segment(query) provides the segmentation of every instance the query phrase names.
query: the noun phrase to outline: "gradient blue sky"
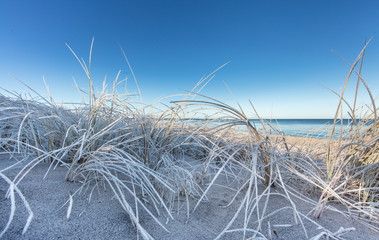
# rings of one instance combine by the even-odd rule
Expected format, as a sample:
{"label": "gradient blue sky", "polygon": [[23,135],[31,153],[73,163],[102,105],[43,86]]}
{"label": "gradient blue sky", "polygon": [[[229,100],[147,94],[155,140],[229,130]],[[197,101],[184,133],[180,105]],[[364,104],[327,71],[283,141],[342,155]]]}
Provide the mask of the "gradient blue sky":
{"label": "gradient blue sky", "polygon": [[[26,89],[8,74],[14,75],[39,92],[47,95],[41,76],[45,76],[48,85],[57,102],[80,101],[79,95],[73,86],[73,76],[81,87],[87,87],[86,75],[65,44],[69,44],[77,54],[87,60],[92,37],[95,37],[92,68],[96,86],[100,88],[105,75],[110,85],[118,71],[122,71],[121,78],[129,77],[129,92],[137,92],[131,81],[131,75],[118,44],[125,50],[141,88],[144,100],[148,103],[165,96],[180,93],[191,89],[201,77],[210,73],[219,66],[229,61],[228,65],[221,69],[209,85],[203,90],[203,94],[218,98],[232,98],[224,85],[225,81],[249,113],[248,98],[252,101],[261,116],[269,118],[332,118],[339,99],[323,86],[340,92],[350,67],[331,51],[333,49],[352,63],[368,39],[374,38],[367,49],[362,75],[376,97],[379,89],[379,1],[177,1],[11,1],[3,0],[0,5],[0,86],[9,90],[25,93]],[[355,75],[351,85],[351,93],[356,80]]]}

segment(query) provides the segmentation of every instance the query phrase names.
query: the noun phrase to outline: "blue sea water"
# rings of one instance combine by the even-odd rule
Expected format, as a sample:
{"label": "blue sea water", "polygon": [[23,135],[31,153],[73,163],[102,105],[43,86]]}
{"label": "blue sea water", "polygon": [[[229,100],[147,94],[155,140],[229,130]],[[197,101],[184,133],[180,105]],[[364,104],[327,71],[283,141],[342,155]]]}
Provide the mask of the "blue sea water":
{"label": "blue sea water", "polygon": [[[281,134],[281,135],[302,137],[317,138],[321,138],[325,139],[330,137],[330,135],[334,123],[334,119],[278,119],[272,120],[266,119],[262,120],[256,119],[249,119],[250,123],[259,131],[257,132],[272,134],[276,135]],[[342,138],[346,137],[346,133],[350,130],[352,121],[351,119],[344,119],[342,121],[338,119],[336,125],[334,132],[334,138],[338,138],[342,135]],[[210,127],[225,126],[229,122],[233,122],[233,120],[223,120],[219,121],[212,121],[209,125]],[[234,129],[238,131],[247,131],[246,125],[242,124]],[[193,122],[202,122],[205,120],[197,119]],[[359,119],[357,119],[357,123],[359,123]]]}
{"label": "blue sea water", "polygon": [[[265,120],[263,125],[260,120],[252,119],[249,121],[260,131],[266,131],[272,134],[283,134],[289,136],[309,137],[316,138],[328,138],[334,122],[334,119],[285,119],[269,120]],[[340,136],[341,132],[344,134],[344,132],[348,127],[351,122],[351,119],[343,119],[342,124],[342,132],[341,129],[341,123],[340,119],[336,125],[335,132],[335,136]]]}

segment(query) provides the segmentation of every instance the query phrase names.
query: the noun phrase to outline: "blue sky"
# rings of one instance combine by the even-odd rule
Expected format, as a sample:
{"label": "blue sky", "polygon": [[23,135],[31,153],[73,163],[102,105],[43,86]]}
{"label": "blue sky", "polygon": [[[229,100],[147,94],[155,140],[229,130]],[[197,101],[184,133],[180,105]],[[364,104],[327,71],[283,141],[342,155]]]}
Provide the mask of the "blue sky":
{"label": "blue sky", "polygon": [[[332,118],[339,100],[323,85],[340,92],[350,68],[331,49],[337,52],[352,63],[368,39],[374,37],[366,52],[362,75],[376,97],[379,89],[379,2],[375,1],[166,1],[5,1],[0,6],[0,86],[8,90],[26,93],[26,89],[8,74],[15,76],[45,96],[46,92],[42,77],[44,76],[52,94],[57,102],[80,101],[80,97],[74,87],[73,76],[81,87],[87,87],[86,77],[80,66],[64,43],[69,44],[77,54],[87,60],[92,37],[95,37],[92,68],[96,86],[100,88],[105,75],[110,85],[121,69],[121,79],[128,77],[128,92],[136,92],[130,73],[119,46],[125,50],[141,88],[145,104],[165,96],[183,93],[193,87],[201,77],[208,74],[226,62],[231,62],[219,71],[202,93],[211,97],[227,99],[232,98],[224,84],[228,85],[247,112],[251,111],[247,102],[250,98],[261,116],[268,118]],[[356,80],[355,75],[349,90],[351,96]]]}

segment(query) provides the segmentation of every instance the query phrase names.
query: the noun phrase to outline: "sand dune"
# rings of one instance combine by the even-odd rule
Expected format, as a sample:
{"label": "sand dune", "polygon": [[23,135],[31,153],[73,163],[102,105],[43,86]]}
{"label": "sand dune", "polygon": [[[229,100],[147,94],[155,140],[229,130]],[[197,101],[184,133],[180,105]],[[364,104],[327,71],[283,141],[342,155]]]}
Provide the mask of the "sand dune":
{"label": "sand dune", "polygon": [[[60,166],[53,170],[43,179],[44,175],[49,167],[48,163],[41,163],[32,170],[19,185],[19,187],[29,202],[34,214],[29,230],[22,236],[22,231],[28,215],[18,198],[15,217],[10,228],[2,238],[7,239],[136,239],[137,235],[129,219],[113,196],[110,190],[101,188],[94,191],[90,202],[88,202],[88,193],[74,196],[71,215],[68,221],[66,217],[69,195],[76,191],[80,184],[63,180],[68,169]],[[208,195],[208,199],[200,204],[198,208],[187,217],[184,205],[179,211],[173,210],[173,220],[167,222],[167,216],[161,216],[159,220],[163,223],[169,232],[165,231],[148,216],[141,216],[142,224],[155,239],[215,239],[232,218],[238,208],[242,195],[238,196],[236,202],[229,207],[225,207],[233,197],[232,191],[221,186],[229,186],[233,187],[233,183],[228,183],[225,177],[221,177],[217,182],[220,186],[213,188]],[[285,209],[269,217],[261,227],[261,232],[272,239],[308,239],[320,234],[324,231],[304,218],[304,225],[307,230],[308,236],[305,235],[301,225],[296,223],[292,209]],[[337,232],[341,227],[352,230],[340,237],[348,239],[378,239],[378,234],[354,220],[332,210],[332,208],[342,208],[339,204],[332,205],[330,209],[324,212],[321,219],[315,219],[310,216],[311,220],[333,232]],[[7,222],[10,211],[10,202],[3,197],[9,187],[4,181],[0,181],[0,229],[4,228]],[[290,205],[286,199],[278,195],[271,195],[266,211],[271,212]],[[308,204],[300,199],[293,198],[296,203],[297,210],[305,215],[312,210],[313,204]],[[15,159],[9,159],[9,155],[2,153],[0,161],[0,170],[15,163]],[[21,164],[3,173],[12,179],[23,165]],[[227,233],[220,239],[242,239],[242,233]],[[242,224],[239,217],[235,223],[236,227]],[[194,207],[196,202],[192,198],[190,206]],[[273,188],[274,192],[282,193],[279,188]],[[318,200],[310,195],[310,199]],[[253,236],[251,232],[246,236]]]}

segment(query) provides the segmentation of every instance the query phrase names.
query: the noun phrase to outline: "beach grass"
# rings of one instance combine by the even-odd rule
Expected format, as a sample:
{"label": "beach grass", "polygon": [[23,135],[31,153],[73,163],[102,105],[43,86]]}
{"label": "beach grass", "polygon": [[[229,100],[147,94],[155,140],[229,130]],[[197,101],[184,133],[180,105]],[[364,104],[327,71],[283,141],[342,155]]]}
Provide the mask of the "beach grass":
{"label": "beach grass", "polygon": [[[154,239],[144,226],[141,216],[152,218],[163,231],[167,231],[166,224],[160,220],[162,216],[169,221],[174,218],[174,212],[184,207],[188,222],[191,215],[208,197],[212,189],[218,187],[218,179],[226,179],[230,185],[222,187],[233,196],[226,207],[237,203],[238,207],[229,222],[217,236],[216,240],[231,233],[241,232],[243,239],[253,238],[270,239],[271,237],[261,231],[263,225],[271,226],[267,219],[281,212],[291,210],[293,221],[281,224],[285,226],[299,225],[307,238],[311,238],[303,221],[309,221],[332,238],[338,239],[343,232],[331,232],[327,227],[318,225],[316,221],[328,207],[329,202],[338,202],[347,209],[338,212],[356,219],[374,230],[379,232],[379,208],[377,204],[379,191],[379,160],[378,156],[379,128],[376,105],[371,93],[356,67],[363,58],[367,44],[351,67],[344,89],[353,73],[358,76],[356,88],[363,82],[372,101],[363,116],[357,116],[357,96],[351,105],[344,98],[344,90],[341,94],[329,140],[307,145],[308,141],[294,143],[285,136],[271,136],[267,130],[259,131],[249,121],[246,112],[238,103],[233,104],[200,94],[201,89],[205,87],[213,73],[203,79],[189,92],[183,95],[183,100],[174,101],[164,110],[158,110],[152,105],[143,104],[140,90],[138,95],[140,102],[135,104],[127,93],[117,94],[118,76],[109,90],[104,82],[102,91],[96,92],[91,74],[91,63],[92,41],[88,66],[70,49],[85,71],[88,81],[87,100],[73,108],[66,108],[56,104],[52,96],[48,99],[37,93],[35,97],[26,98],[14,93],[0,96],[0,148],[11,155],[22,154],[25,165],[12,180],[6,176],[7,169],[0,169],[0,178],[10,185],[6,196],[10,202],[9,220],[0,237],[10,228],[16,209],[16,196],[20,197],[29,214],[22,233],[26,232],[33,218],[33,210],[18,186],[34,167],[43,162],[49,164],[45,176],[57,166],[68,168],[65,180],[80,183],[80,187],[67,198],[67,219],[70,218],[73,203],[77,194],[86,194],[90,200],[94,190],[110,189],[110,198],[116,198],[142,239]],[[352,122],[347,128],[347,134],[344,138],[335,136],[338,120],[343,118],[341,106],[347,104]],[[296,202],[301,199],[314,205],[313,217],[297,209]],[[271,212],[267,210],[273,196],[282,198],[288,204]],[[193,122],[190,117],[194,112],[206,115],[208,111],[215,112],[217,117]],[[317,197],[318,201],[305,196],[304,187],[312,190],[312,196]],[[236,127],[245,129],[243,134],[236,131]],[[322,234],[312,239],[320,239]]]}

